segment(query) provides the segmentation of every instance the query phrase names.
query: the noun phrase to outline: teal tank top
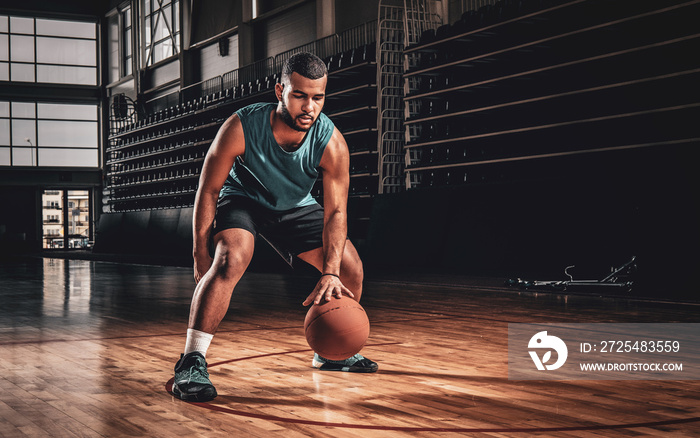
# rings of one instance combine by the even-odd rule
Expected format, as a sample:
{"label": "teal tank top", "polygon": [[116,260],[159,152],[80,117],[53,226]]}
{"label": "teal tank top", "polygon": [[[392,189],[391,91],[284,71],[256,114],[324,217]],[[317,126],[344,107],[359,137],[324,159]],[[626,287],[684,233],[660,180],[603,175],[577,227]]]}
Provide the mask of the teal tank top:
{"label": "teal tank top", "polygon": [[321,113],[306,135],[300,147],[291,153],[283,150],[275,140],[270,123],[271,112],[275,110],[277,103],[260,103],[247,106],[235,112],[241,120],[245,139],[245,153],[236,160],[220,192],[220,197],[232,195],[246,196],[255,200],[262,205],[276,211],[283,211],[316,203],[310,192],[320,172],[319,168],[322,155],[335,129],[334,125],[326,115]]}

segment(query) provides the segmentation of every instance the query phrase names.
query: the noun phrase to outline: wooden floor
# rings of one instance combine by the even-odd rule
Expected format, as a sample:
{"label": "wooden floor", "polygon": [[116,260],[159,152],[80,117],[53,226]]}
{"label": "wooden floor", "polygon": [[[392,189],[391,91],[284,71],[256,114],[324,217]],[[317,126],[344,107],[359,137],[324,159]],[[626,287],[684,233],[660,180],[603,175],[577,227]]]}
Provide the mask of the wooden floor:
{"label": "wooden floor", "polygon": [[186,403],[171,396],[172,369],[184,345],[184,333],[193,283],[190,269],[78,260],[29,258],[0,264],[0,437],[99,437],[128,436],[363,437],[548,436],[575,437],[700,436],[700,381],[508,381],[507,326],[508,322],[700,322],[700,306],[575,295],[538,294],[505,289],[490,279],[450,285],[438,278],[427,284],[367,280],[363,302],[373,327],[363,354],[381,364],[378,374],[364,375],[315,371],[310,365],[312,356],[303,336],[304,309],[300,304],[313,284],[313,278],[248,272],[239,285],[227,316],[207,355],[211,374],[220,396],[210,403]]}

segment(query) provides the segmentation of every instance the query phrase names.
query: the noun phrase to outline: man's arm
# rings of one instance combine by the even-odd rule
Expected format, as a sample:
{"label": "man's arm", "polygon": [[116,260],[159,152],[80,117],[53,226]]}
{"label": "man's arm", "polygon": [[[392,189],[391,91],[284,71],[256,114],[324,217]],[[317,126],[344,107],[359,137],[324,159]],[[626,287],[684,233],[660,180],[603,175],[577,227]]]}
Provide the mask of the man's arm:
{"label": "man's arm", "polygon": [[347,206],[349,183],[349,152],[345,139],[336,128],[325,150],[320,163],[323,173],[323,187],[324,219],[323,242],[324,255],[323,266],[323,273],[340,275],[340,267],[347,237]]}
{"label": "man's arm", "polygon": [[347,145],[341,133],[336,128],[323,154],[320,164],[323,174],[323,193],[324,217],[323,240],[323,266],[322,274],[328,274],[321,277],[314,290],[304,302],[304,305],[311,304],[312,300],[317,305],[324,296],[328,300],[332,296],[340,296],[344,294],[354,297],[353,293],[342,284],[339,277],[341,264],[347,237],[347,206],[349,183],[349,153]]}
{"label": "man's arm", "polygon": [[245,152],[245,142],[242,126],[239,117],[234,114],[225,122],[219,130],[207,153],[200,176],[198,189],[195,198],[193,218],[193,243],[194,275],[196,283],[201,279],[211,266],[213,260],[209,254],[208,244],[214,221],[219,193],[233,165],[235,158]]}

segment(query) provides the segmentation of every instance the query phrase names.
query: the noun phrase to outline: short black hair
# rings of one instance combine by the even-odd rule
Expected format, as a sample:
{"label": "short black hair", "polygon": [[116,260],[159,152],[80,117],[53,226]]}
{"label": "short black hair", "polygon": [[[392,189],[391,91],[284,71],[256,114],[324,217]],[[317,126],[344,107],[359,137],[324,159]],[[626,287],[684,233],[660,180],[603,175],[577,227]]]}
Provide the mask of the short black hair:
{"label": "short black hair", "polygon": [[308,52],[300,52],[295,54],[285,61],[282,70],[282,79],[283,81],[288,78],[295,72],[309,79],[319,79],[323,77],[327,74],[327,68],[324,62],[320,58],[313,54]]}

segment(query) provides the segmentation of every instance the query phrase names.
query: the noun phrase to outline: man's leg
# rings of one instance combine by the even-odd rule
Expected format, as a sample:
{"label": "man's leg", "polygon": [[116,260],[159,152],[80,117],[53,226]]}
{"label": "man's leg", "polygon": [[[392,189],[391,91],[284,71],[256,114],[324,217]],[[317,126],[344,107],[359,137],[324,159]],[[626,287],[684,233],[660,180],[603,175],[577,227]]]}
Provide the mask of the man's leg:
{"label": "man's leg", "polygon": [[215,254],[212,266],[196,286],[191,306],[188,328],[208,333],[214,334],[227,311],[233,291],[237,283],[245,272],[253,256],[255,238],[249,231],[236,228],[221,231],[214,236]]}
{"label": "man's leg", "polygon": [[[353,292],[355,300],[359,302],[362,294],[362,284],[364,276],[362,262],[353,244],[347,239],[341,263],[340,272],[340,278],[342,283]],[[378,364],[358,354],[342,361],[335,361],[326,359],[315,353],[312,365],[320,370],[370,373],[378,371]],[[318,248],[307,252],[299,254],[298,257],[308,263],[315,267],[321,272],[323,267],[323,248]]]}
{"label": "man's leg", "polygon": [[235,228],[221,231],[214,236],[215,254],[212,266],[196,286],[191,306],[185,351],[175,367],[175,379],[172,392],[183,400],[203,402],[213,399],[217,394],[208,377],[205,356],[210,341],[227,311],[234,288],[246,270],[252,258],[255,238],[249,231]]}

